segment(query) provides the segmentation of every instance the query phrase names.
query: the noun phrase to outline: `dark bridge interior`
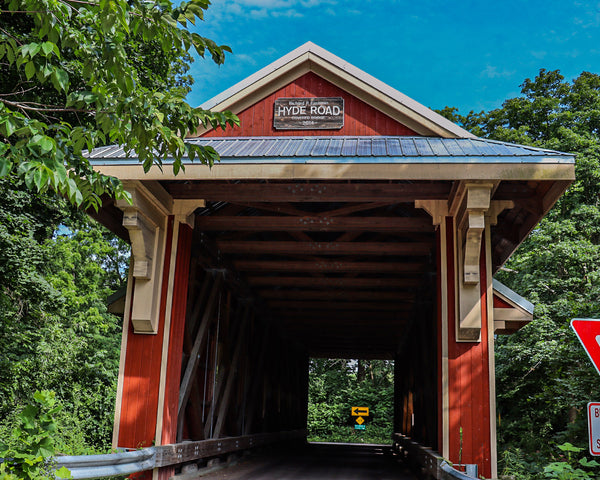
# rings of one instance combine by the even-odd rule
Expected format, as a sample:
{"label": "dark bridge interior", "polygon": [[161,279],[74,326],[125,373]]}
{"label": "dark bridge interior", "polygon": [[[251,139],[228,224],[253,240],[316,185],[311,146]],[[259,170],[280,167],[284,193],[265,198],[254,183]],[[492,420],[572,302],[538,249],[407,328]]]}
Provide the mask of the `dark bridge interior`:
{"label": "dark bridge interior", "polygon": [[[205,198],[206,206],[197,210],[192,248],[192,276],[185,340],[179,439],[200,439],[306,427],[308,357],[397,359],[397,399],[397,427],[418,428],[425,437],[435,441],[437,428],[436,386],[437,374],[435,305],[436,293],[436,236],[430,215],[414,206],[414,198],[433,199],[449,197],[451,182],[329,182],[325,183],[259,182],[173,182],[162,184],[174,198]],[[420,405],[433,413],[414,425],[412,412]]]}

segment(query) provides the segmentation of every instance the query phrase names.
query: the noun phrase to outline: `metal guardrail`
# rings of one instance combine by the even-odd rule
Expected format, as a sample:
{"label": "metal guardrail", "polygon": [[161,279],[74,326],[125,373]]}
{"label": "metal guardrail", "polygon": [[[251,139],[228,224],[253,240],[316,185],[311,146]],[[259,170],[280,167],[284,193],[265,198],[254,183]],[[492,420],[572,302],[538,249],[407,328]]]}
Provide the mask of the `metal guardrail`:
{"label": "metal guardrail", "polygon": [[396,432],[393,436],[393,448],[408,465],[426,478],[433,478],[441,480],[472,480],[478,478],[477,465],[466,465],[467,474],[452,467],[440,454],[429,448],[425,447],[405,436]]}
{"label": "metal guardrail", "polygon": [[144,448],[146,449],[111,454],[95,455],[67,456],[60,456],[53,459],[53,465],[57,469],[64,467],[68,469],[74,479],[85,479],[106,477],[113,476],[123,476],[155,468],[156,462],[156,447]]}
{"label": "metal guardrail", "polygon": [[57,470],[64,466],[70,471],[73,478],[77,480],[117,476],[123,476],[155,468],[182,464],[219,456],[238,451],[246,450],[278,442],[306,438],[306,430],[291,431],[259,434],[189,442],[146,448],[132,451],[100,455],[62,456],[54,457],[51,462],[53,469]]}

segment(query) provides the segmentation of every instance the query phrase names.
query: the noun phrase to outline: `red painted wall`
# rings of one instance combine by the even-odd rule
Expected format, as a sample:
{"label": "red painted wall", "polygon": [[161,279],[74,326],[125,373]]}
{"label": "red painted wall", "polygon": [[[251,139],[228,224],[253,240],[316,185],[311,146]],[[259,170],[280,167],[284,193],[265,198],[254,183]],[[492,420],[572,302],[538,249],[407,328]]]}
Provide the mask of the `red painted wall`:
{"label": "red painted wall", "polygon": [[173,296],[167,367],[163,423],[162,438],[162,444],[176,443],[177,429],[177,418],[179,398],[183,344],[187,303],[187,295],[189,280],[190,259],[193,231],[187,224],[180,224],[173,290]]}
{"label": "red painted wall", "polygon": [[496,308],[513,308],[512,306],[502,299],[495,295],[493,297],[493,307]]}
{"label": "red painted wall", "polygon": [[123,391],[119,431],[118,446],[126,448],[136,448],[152,446],[155,439],[159,389],[159,383],[165,314],[165,301],[167,293],[167,289],[173,229],[173,217],[169,217],[166,236],[166,243],[159,315],[158,333],[154,335],[135,334],[130,323],[127,341],[127,352],[125,360]]}
{"label": "red painted wall", "polygon": [[483,238],[480,264],[481,306],[482,325],[481,336],[482,341],[478,343],[457,343],[455,334],[456,308],[454,303],[455,295],[455,275],[453,225],[452,217],[446,218],[447,232],[448,284],[448,321],[449,343],[448,355],[449,405],[450,409],[449,428],[449,448],[450,460],[455,463],[459,462],[460,430],[462,426],[462,463],[479,464],[479,474],[491,478],[490,424],[489,363],[487,303],[485,243]]}
{"label": "red painted wall", "polygon": [[[240,127],[229,128],[224,131],[219,129],[210,131],[202,135],[208,137],[239,136],[275,136],[362,135],[417,135],[414,131],[394,120],[336,86],[310,71],[237,115],[241,122]],[[274,130],[273,125],[273,107],[275,99],[284,97],[288,98],[299,97],[344,97],[344,108],[345,112],[344,125],[341,129],[333,130]]]}

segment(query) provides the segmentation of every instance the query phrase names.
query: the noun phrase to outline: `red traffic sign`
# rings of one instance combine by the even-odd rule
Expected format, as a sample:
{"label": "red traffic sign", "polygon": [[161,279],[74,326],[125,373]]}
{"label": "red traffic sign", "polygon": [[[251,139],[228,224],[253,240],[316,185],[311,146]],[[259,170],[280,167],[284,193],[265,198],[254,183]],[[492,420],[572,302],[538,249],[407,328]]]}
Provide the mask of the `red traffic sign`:
{"label": "red traffic sign", "polygon": [[572,327],[583,346],[590,359],[600,375],[600,319],[574,319],[570,322]]}
{"label": "red traffic sign", "polygon": [[596,402],[589,402],[588,405],[588,418],[589,444],[589,450],[592,455],[596,456],[600,456],[600,403]]}

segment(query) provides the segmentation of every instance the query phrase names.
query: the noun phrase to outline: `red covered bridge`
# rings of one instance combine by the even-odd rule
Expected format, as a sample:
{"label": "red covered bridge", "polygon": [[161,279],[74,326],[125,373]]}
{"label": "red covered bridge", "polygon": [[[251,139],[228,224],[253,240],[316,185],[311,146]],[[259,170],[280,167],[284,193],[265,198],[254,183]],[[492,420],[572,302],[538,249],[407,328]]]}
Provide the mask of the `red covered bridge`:
{"label": "red covered bridge", "polygon": [[[306,427],[308,361],[310,357],[395,359],[395,431],[435,450],[457,463],[462,428],[462,463],[476,464],[487,479],[496,476],[494,335],[517,330],[532,318],[532,305],[491,278],[575,178],[573,155],[477,138],[406,96],[309,42],[211,100],[203,107],[236,112],[241,120],[240,128],[201,131],[188,141],[215,148],[222,160],[212,168],[190,162],[179,176],[153,167],[149,173],[117,147],[96,149],[91,159],[97,170],[120,178],[132,195],[133,203],[106,201],[97,218],[132,245],[132,265],[124,310],[124,328],[113,446],[134,448],[226,437],[231,445],[242,437],[260,433],[273,440],[301,438]],[[201,457],[201,443],[190,443],[198,451],[176,450],[182,461]],[[172,466],[154,471],[161,479],[173,475]]]}

